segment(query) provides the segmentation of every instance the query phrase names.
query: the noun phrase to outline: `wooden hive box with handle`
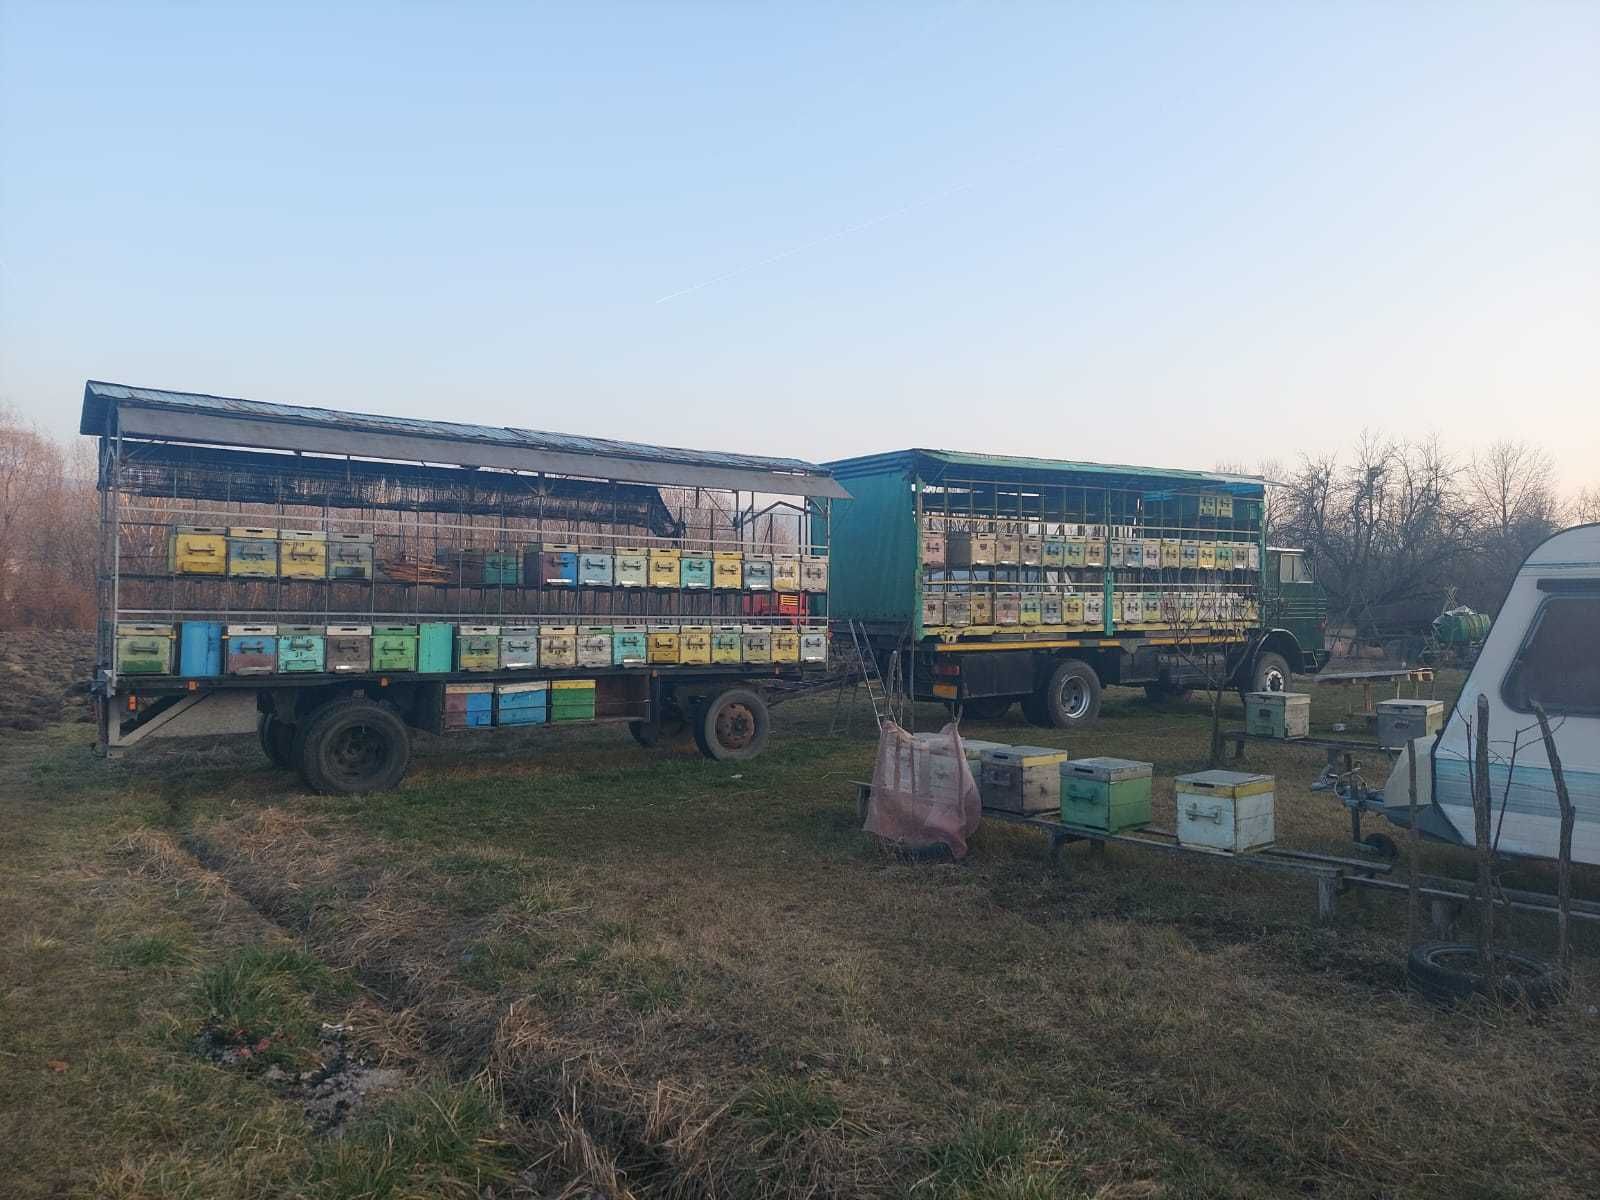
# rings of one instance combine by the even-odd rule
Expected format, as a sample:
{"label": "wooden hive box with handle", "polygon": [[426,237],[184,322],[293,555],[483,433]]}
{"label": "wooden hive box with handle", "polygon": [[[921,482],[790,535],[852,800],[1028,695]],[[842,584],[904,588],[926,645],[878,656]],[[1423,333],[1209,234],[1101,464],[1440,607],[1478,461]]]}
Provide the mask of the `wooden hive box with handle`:
{"label": "wooden hive box with handle", "polygon": [[1059,767],[1061,820],[1066,824],[1111,832],[1147,826],[1151,820],[1151,790],[1152,764],[1112,757],[1092,757],[1062,762]]}
{"label": "wooden hive box with handle", "polygon": [[1243,853],[1271,845],[1275,838],[1273,777],[1225,770],[1210,770],[1178,777],[1176,781],[1177,836],[1181,845]]}
{"label": "wooden hive box with handle", "polygon": [[978,780],[983,806],[1017,814],[1054,813],[1060,802],[1059,765],[1069,757],[1065,749],[1032,746],[1009,746],[983,752]]}

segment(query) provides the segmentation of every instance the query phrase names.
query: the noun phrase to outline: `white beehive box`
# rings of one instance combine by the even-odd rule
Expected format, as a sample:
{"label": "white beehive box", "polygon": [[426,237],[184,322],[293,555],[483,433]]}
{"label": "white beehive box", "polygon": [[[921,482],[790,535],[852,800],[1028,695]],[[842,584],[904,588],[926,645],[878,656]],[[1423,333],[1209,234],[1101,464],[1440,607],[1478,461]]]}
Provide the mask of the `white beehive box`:
{"label": "white beehive box", "polygon": [[1271,845],[1275,839],[1274,808],[1274,781],[1272,776],[1220,770],[1210,770],[1177,777],[1176,782],[1177,837],[1181,845],[1235,852],[1245,852]]}

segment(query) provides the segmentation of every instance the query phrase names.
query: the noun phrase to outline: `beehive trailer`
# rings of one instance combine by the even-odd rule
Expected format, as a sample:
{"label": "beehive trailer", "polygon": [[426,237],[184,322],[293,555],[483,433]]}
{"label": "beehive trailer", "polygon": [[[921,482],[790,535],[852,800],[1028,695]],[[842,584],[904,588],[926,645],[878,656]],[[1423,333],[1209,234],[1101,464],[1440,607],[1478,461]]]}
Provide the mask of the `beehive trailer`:
{"label": "beehive trailer", "polygon": [[900,652],[910,693],[982,717],[998,716],[1019,700],[1031,722],[1058,727],[1082,726],[1096,720],[1103,686],[1131,684],[1161,698],[1217,682],[1243,690],[1286,690],[1291,674],[1318,672],[1328,659],[1324,641],[1325,599],[1299,550],[1267,546],[1262,521],[1264,482],[1248,476],[915,449],[827,463],[852,496],[832,507],[829,535],[838,581],[831,595],[832,612],[866,630],[880,656]]}
{"label": "beehive trailer", "polygon": [[323,792],[363,792],[393,786],[406,771],[412,728],[447,733],[578,723],[624,724],[646,746],[683,733],[711,758],[750,758],[766,745],[770,720],[763,684],[802,682],[826,669],[829,571],[826,521],[831,503],[846,494],[824,469],[799,460],[694,451],[517,429],[386,417],[89,382],[79,430],[98,439],[101,524],[95,697],[101,746],[109,755],[168,739],[256,731],[267,755]]}

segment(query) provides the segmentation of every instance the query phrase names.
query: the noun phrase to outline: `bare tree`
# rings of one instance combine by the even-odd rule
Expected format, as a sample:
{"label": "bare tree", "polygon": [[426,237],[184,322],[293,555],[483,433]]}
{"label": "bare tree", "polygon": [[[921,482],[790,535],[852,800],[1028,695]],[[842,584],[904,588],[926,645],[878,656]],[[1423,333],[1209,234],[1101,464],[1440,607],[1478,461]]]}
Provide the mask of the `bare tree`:
{"label": "bare tree", "polygon": [[1581,489],[1573,499],[1566,519],[1572,524],[1600,523],[1600,485],[1593,487]]}
{"label": "bare tree", "polygon": [[1511,540],[1528,527],[1537,528],[1544,537],[1559,523],[1559,506],[1553,486],[1554,468],[1549,455],[1543,450],[1526,442],[1503,439],[1493,443],[1475,457],[1466,472],[1468,492],[1488,534]]}

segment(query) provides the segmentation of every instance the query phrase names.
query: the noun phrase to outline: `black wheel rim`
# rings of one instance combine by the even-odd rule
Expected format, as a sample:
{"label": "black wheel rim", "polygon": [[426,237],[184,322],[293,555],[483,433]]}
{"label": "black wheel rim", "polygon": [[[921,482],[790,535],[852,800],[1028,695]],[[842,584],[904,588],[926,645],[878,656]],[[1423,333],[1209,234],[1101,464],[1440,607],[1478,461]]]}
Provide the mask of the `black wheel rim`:
{"label": "black wheel rim", "polygon": [[327,773],[343,784],[356,785],[366,782],[379,773],[388,751],[388,739],[380,729],[363,724],[353,724],[338,731],[329,742],[325,761]]}
{"label": "black wheel rim", "polygon": [[1062,681],[1059,693],[1059,706],[1064,716],[1069,720],[1079,720],[1086,716],[1090,705],[1090,691],[1086,682],[1078,676],[1069,676]]}

